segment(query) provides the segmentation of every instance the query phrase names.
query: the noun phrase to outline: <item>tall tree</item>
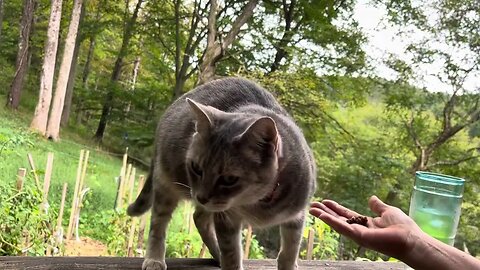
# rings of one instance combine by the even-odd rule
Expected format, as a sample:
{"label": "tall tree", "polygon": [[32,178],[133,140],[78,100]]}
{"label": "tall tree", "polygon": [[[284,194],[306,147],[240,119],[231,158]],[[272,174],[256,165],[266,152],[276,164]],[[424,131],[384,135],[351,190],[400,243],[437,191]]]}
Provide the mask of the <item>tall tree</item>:
{"label": "tall tree", "polygon": [[[129,19],[125,26],[123,34],[123,38],[121,47],[117,56],[110,80],[113,86],[120,80],[121,71],[124,59],[127,55],[130,41],[134,33],[134,29],[143,0],[138,0],[132,15]],[[109,88],[107,94],[103,103],[102,112],[98,127],[94,137],[97,141],[101,141],[103,137],[105,131],[109,116],[114,105],[114,89]],[[128,7],[125,8],[128,10]]]}
{"label": "tall tree", "polygon": [[[107,0],[97,1],[97,6],[94,6],[96,10],[96,13],[93,21],[88,21],[82,25],[82,30],[85,31],[85,26],[89,26],[91,31],[86,31],[85,38],[89,38],[89,43],[88,50],[85,62],[82,73],[82,88],[87,91],[88,87],[88,79],[90,75],[91,67],[95,49],[97,36],[104,29],[109,28],[101,25],[101,18],[103,7],[107,6]],[[83,117],[83,110],[84,102],[83,98],[79,98],[75,103],[76,107],[76,122],[79,123]]]}
{"label": "tall tree", "polygon": [[38,101],[30,127],[44,135],[45,135],[47,127],[48,116],[50,108],[55,67],[58,44],[58,40],[62,8],[62,0],[52,0],[50,15],[47,34],[47,40],[45,46],[45,51],[40,80],[40,88]]}
{"label": "tall tree", "polygon": [[32,27],[34,14],[35,4],[35,0],[24,0],[22,16],[20,26],[20,32],[18,45],[18,49],[16,61],[16,68],[14,76],[7,99],[7,106],[13,109],[17,109],[19,105],[21,96],[21,92],[23,87],[24,81],[28,68],[29,43]]}
{"label": "tall tree", "polygon": [[208,19],[208,25],[207,46],[200,65],[199,76],[198,82],[201,84],[208,82],[214,78],[217,62],[221,60],[228,48],[236,39],[242,27],[252,16],[254,10],[258,3],[258,0],[249,0],[248,2],[234,21],[229,32],[224,36],[218,33],[217,19],[218,7],[216,0],[210,0],[210,9]]}
{"label": "tall tree", "polygon": [[4,1],[2,0],[0,0],[0,41],[2,37],[1,33],[2,34],[3,23],[4,11]]}
{"label": "tall tree", "polygon": [[[66,91],[65,98],[64,106],[62,111],[61,122],[61,126],[67,126],[70,116],[72,102],[73,96],[73,92],[75,83],[75,79],[77,70],[77,64],[80,47],[80,45],[84,39],[84,35],[78,34],[76,38],[72,59],[72,64],[71,62],[70,68]],[[79,24],[80,30],[82,27],[83,20],[85,15],[86,5],[82,5]]]}
{"label": "tall tree", "polygon": [[75,0],[72,12],[72,15],[67,36],[62,60],[57,81],[52,107],[48,122],[46,136],[54,140],[58,140],[59,138],[61,116],[64,104],[66,90],[75,47],[75,43],[78,31],[80,16],[83,0]]}
{"label": "tall tree", "polygon": [[[140,68],[140,63],[141,59],[140,56],[137,56],[134,61],[133,65],[132,76],[130,83],[130,91],[135,91],[135,89],[139,72]],[[125,108],[125,115],[126,115],[130,112],[131,108],[131,104],[132,104],[131,100],[129,100]]]}

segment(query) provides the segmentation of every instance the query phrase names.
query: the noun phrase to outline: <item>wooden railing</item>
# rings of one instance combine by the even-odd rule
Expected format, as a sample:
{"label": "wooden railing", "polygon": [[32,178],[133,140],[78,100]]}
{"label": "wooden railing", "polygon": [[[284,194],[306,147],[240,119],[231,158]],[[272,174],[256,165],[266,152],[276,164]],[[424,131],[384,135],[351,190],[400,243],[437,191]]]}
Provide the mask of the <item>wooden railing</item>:
{"label": "wooden railing", "polygon": [[[52,269],[59,270],[82,269],[103,269],[108,270],[112,269],[141,270],[143,258],[109,257],[0,257],[0,269],[5,270],[35,269],[36,270]],[[396,262],[377,262],[355,261],[299,261],[299,270],[397,270],[401,270],[408,269],[405,264]],[[217,263],[211,259],[167,259],[168,270],[219,270]],[[275,260],[246,260],[244,263],[244,270],[277,270],[277,265]]]}

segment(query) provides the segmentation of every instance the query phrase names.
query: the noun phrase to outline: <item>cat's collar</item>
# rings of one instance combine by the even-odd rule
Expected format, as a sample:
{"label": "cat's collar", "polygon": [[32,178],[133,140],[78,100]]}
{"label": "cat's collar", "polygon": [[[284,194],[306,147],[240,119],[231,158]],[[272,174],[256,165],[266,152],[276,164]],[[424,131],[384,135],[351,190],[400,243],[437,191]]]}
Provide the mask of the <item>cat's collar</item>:
{"label": "cat's collar", "polygon": [[260,202],[266,203],[270,203],[276,200],[279,196],[279,188],[280,184],[278,180],[277,181],[273,189],[267,196],[260,200]]}

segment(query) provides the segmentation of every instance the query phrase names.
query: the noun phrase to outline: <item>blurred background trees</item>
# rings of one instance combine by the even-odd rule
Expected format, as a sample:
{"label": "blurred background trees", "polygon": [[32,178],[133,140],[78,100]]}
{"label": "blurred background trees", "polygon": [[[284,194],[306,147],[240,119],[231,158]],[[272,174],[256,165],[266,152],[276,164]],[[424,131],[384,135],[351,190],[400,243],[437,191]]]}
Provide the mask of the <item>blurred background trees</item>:
{"label": "blurred background trees", "polygon": [[[303,129],[314,151],[319,171],[317,198],[332,198],[366,214],[366,199],[374,193],[407,211],[415,170],[426,170],[455,175],[467,179],[462,218],[456,245],[461,248],[465,246],[474,254],[480,254],[479,232],[480,198],[480,89],[478,84],[480,57],[480,12],[477,1],[430,0],[417,3],[406,0],[359,2],[351,0],[342,1],[286,0],[167,0],[163,1],[145,0],[127,1],[84,0],[74,45],[65,43],[75,1],[63,1],[57,51],[54,59],[53,90],[62,76],[67,80],[66,93],[59,98],[64,100],[62,125],[86,138],[95,138],[100,147],[119,153],[127,145],[131,154],[147,164],[152,153],[155,125],[165,108],[175,99],[200,83],[222,76],[241,76],[253,79],[274,93]],[[42,84],[42,67],[47,56],[52,2],[44,0],[0,1],[0,95],[13,113],[34,114]],[[361,27],[358,18],[370,14],[358,14],[360,5],[368,5],[384,12],[379,28],[386,28],[402,41],[401,51],[379,55],[368,47],[370,34]],[[353,244],[340,239],[336,252],[338,258],[352,258],[358,255]],[[69,71],[59,73],[61,61],[69,47],[73,48]],[[271,240],[258,238],[260,242],[268,245]]]}

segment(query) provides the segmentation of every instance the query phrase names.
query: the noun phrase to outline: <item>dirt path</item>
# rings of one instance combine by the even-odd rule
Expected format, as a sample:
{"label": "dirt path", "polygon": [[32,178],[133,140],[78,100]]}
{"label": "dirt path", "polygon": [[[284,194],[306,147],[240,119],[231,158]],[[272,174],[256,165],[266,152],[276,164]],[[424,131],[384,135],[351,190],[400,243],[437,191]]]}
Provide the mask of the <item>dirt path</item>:
{"label": "dirt path", "polygon": [[104,243],[87,237],[81,237],[79,242],[74,239],[65,242],[65,251],[64,256],[108,256],[107,247]]}

